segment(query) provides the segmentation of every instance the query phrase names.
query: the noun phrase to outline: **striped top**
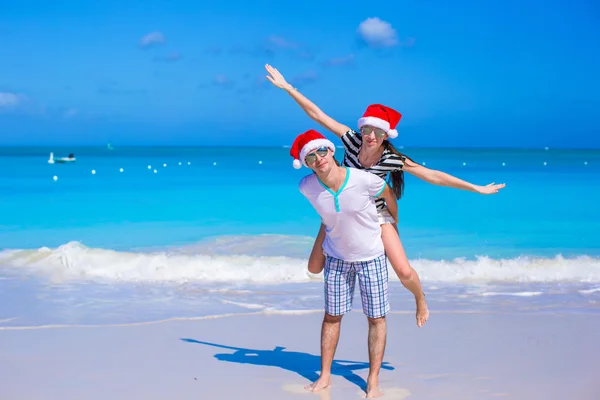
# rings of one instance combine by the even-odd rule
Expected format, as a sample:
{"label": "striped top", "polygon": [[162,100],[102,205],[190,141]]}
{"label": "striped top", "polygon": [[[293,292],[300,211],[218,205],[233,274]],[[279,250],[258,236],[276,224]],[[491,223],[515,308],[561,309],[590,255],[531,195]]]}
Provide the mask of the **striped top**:
{"label": "striped top", "polygon": [[[385,148],[380,159],[375,165],[369,168],[362,166],[359,160],[359,154],[362,143],[362,136],[357,132],[353,130],[348,130],[341,138],[343,144],[345,149],[345,154],[342,164],[345,166],[365,170],[374,174],[385,180],[390,172],[403,170],[405,158],[393,153]],[[385,200],[382,198],[377,198],[375,202],[377,210],[381,211],[386,209]]]}

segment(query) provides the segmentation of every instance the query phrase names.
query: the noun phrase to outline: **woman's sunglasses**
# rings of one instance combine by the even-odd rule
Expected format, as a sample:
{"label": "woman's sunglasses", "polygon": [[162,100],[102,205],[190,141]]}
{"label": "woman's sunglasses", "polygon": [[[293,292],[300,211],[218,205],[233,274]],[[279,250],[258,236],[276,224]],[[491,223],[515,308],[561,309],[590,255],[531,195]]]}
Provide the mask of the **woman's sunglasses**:
{"label": "woman's sunglasses", "polygon": [[375,134],[376,138],[381,139],[385,137],[386,136],[386,132],[378,128],[376,128],[369,126],[364,126],[360,128],[360,131],[361,135],[366,136],[370,135],[373,131]]}
{"label": "woman's sunglasses", "polygon": [[305,160],[308,165],[313,164],[316,160],[318,154],[321,157],[325,157],[328,153],[329,149],[326,147],[320,147],[313,152],[307,155],[306,154]]}

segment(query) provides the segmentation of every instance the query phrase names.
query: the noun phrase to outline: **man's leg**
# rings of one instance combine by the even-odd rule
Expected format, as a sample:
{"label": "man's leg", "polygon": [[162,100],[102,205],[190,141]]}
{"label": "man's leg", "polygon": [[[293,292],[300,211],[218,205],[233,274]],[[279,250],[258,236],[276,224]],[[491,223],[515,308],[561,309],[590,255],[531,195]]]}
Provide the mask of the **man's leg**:
{"label": "man's leg", "polygon": [[305,389],[314,392],[328,387],[331,383],[331,368],[337,346],[339,340],[342,316],[351,310],[355,284],[356,275],[354,271],[349,268],[350,264],[338,259],[327,256],[325,261],[324,276],[325,314],[322,324],[321,335],[321,373],[319,379],[315,382],[309,385],[305,386]]}
{"label": "man's leg", "polygon": [[369,373],[367,380],[367,398],[374,398],[382,395],[379,389],[379,374],[382,364],[385,350],[387,330],[386,316],[378,318],[368,318],[369,325],[368,336],[369,364],[370,364]]}
{"label": "man's leg", "polygon": [[385,350],[387,331],[386,316],[390,310],[388,295],[388,272],[386,258],[385,254],[375,259],[360,263],[360,267],[356,269],[359,279],[363,309],[368,319],[369,325],[368,343],[370,368],[367,380],[367,398],[374,398],[383,395],[379,388],[379,374],[383,360]]}
{"label": "man's leg", "polygon": [[328,387],[331,383],[331,368],[338,342],[339,342],[342,315],[338,316],[332,316],[326,313],[325,313],[322,324],[321,335],[321,373],[319,379],[310,385],[305,386],[305,389],[311,391],[315,392]]}

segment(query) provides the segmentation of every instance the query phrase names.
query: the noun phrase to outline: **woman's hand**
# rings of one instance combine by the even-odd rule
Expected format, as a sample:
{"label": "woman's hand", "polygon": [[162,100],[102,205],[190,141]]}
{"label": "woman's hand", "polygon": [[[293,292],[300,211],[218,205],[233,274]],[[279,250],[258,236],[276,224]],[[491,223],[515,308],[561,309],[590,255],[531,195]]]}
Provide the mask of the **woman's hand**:
{"label": "woman's hand", "polygon": [[505,184],[496,184],[493,182],[485,186],[477,186],[476,188],[476,192],[482,194],[494,194],[498,193],[499,190],[505,187]]}
{"label": "woman's hand", "polygon": [[292,85],[289,84],[278,70],[266,63],[265,67],[267,71],[270,75],[265,76],[271,83],[279,88],[283,89],[288,90],[292,89]]}

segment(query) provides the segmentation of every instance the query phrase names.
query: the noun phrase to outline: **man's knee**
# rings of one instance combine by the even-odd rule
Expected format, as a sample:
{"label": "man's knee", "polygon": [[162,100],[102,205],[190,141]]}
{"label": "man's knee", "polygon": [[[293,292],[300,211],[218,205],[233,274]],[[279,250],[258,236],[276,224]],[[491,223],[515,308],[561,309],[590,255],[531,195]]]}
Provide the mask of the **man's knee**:
{"label": "man's knee", "polygon": [[325,311],[323,322],[325,323],[329,323],[333,324],[336,323],[340,323],[342,319],[343,315],[336,315],[338,316],[331,315],[326,312]]}
{"label": "man's knee", "polygon": [[369,317],[367,317],[369,325],[374,326],[378,326],[385,325],[386,323],[386,316],[382,316],[382,317],[373,318]]}

